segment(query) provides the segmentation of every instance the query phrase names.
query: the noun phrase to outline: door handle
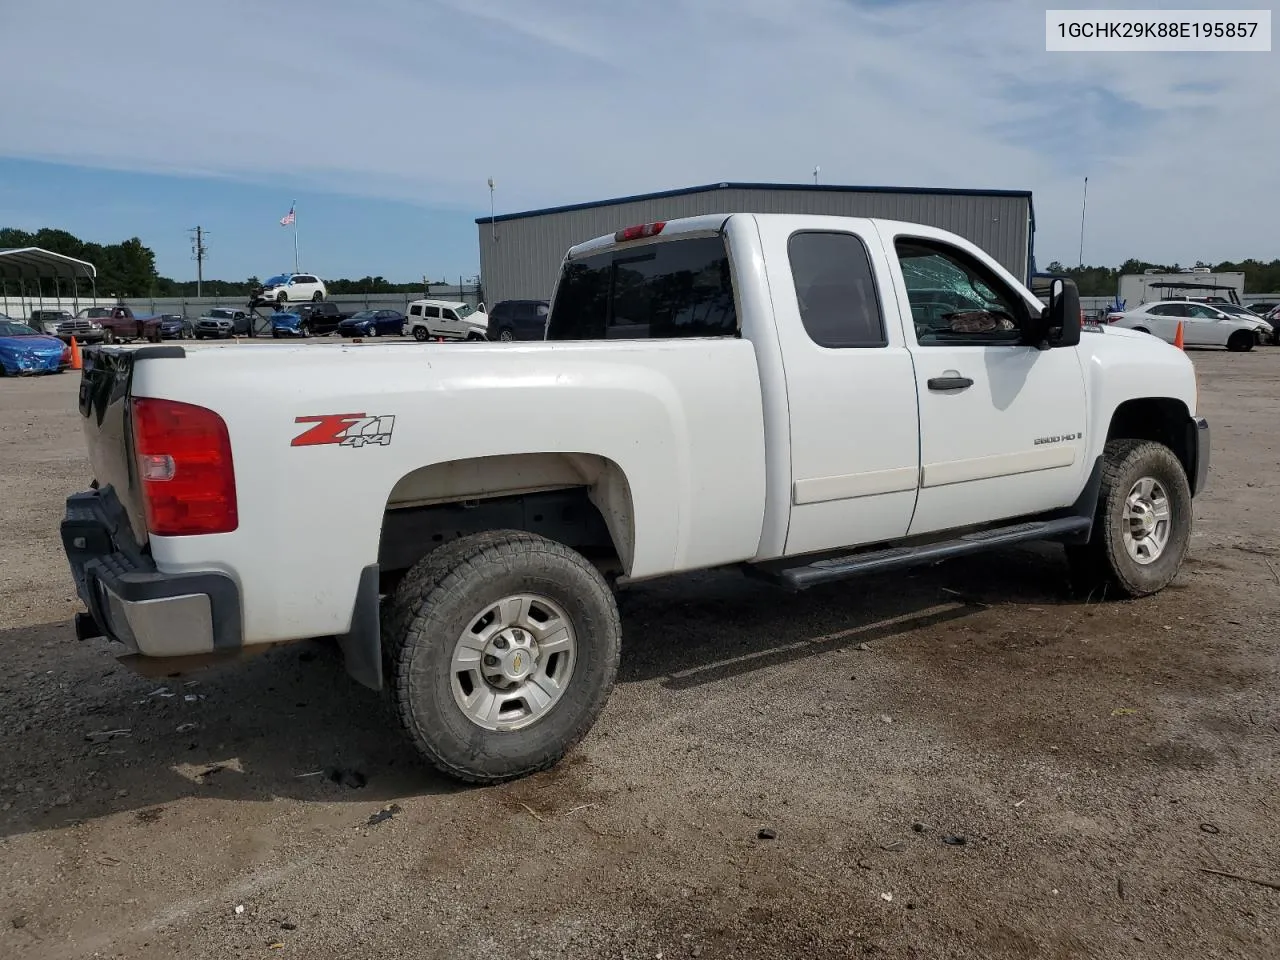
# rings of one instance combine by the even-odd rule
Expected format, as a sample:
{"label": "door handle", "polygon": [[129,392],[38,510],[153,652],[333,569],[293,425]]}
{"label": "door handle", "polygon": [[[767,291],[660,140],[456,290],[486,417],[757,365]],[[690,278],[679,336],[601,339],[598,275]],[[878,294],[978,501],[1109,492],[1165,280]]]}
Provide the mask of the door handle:
{"label": "door handle", "polygon": [[970,378],[958,376],[952,377],[944,377],[932,378],[927,381],[928,388],[931,390],[942,391],[963,390],[973,385],[974,381]]}

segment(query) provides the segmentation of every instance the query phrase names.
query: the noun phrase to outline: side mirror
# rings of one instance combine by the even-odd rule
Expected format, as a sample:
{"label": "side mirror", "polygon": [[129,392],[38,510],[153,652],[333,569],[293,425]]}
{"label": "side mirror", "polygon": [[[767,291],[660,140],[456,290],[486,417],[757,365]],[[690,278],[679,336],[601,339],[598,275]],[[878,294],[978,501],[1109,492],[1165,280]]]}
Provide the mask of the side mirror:
{"label": "side mirror", "polygon": [[1078,289],[1072,279],[1056,278],[1052,282],[1049,305],[1042,314],[1042,330],[1045,340],[1050,347],[1065,347],[1078,345],[1081,337],[1082,317]]}

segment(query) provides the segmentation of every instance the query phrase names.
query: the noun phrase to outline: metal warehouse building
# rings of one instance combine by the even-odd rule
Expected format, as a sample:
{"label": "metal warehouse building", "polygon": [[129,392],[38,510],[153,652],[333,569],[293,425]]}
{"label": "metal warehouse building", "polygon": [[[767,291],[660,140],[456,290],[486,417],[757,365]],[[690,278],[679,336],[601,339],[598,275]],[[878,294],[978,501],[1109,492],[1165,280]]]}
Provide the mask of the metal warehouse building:
{"label": "metal warehouse building", "polygon": [[983,248],[1020,279],[1033,272],[1034,212],[1029,191],[779,184],[720,183],[669,191],[477,219],[484,296],[489,305],[508,299],[550,299],[565,252],[575,244],[636,224],[707,214],[741,212],[834,215],[881,218],[924,223],[959,234]]}

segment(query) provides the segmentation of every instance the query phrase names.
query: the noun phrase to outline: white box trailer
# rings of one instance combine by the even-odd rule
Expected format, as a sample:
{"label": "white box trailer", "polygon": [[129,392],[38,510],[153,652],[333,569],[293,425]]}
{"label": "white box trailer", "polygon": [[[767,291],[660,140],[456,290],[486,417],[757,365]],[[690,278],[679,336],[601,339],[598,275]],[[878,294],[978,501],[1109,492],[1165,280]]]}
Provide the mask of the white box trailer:
{"label": "white box trailer", "polygon": [[1117,296],[1124,308],[1132,309],[1144,303],[1188,297],[1218,297],[1238,305],[1244,292],[1245,276],[1244,272],[1226,272],[1216,273],[1206,270],[1132,274],[1122,275],[1119,280]]}

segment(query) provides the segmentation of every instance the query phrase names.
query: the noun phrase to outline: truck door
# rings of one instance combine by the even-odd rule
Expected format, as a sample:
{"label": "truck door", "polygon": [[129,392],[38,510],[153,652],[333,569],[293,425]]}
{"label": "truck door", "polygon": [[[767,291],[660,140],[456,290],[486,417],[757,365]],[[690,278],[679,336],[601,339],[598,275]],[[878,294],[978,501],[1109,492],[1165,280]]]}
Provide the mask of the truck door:
{"label": "truck door", "polygon": [[[1084,378],[1076,348],[1040,349],[1022,344],[1022,328],[1037,307],[975,254],[919,228],[918,236],[886,229],[882,240],[894,261],[893,278],[899,304],[913,316],[907,334],[911,345],[920,410],[921,489],[909,533],[914,536],[999,519],[1006,519],[1072,505],[1092,465],[1084,462],[1086,414]],[[954,307],[942,314],[916,309],[917,304],[940,301],[939,290],[951,292]]]}
{"label": "truck door", "polygon": [[784,554],[793,555],[899,538],[907,532],[916,500],[919,471],[919,433],[915,381],[881,241],[870,221],[799,217],[773,221],[783,227],[761,232],[784,370],[791,437],[791,509]]}

